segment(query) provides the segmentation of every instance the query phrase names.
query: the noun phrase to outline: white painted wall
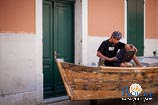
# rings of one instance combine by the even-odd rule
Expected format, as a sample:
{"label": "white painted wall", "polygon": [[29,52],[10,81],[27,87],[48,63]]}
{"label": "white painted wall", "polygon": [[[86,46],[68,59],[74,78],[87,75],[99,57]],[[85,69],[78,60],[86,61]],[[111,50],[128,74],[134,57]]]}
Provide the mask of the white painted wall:
{"label": "white painted wall", "polygon": [[158,56],[158,39],[145,39],[144,44],[144,56],[153,56],[153,51],[156,51],[157,52],[156,56]]}
{"label": "white painted wall", "polygon": [[41,100],[43,92],[42,77],[43,79],[41,65],[42,65],[41,58],[42,60],[41,52],[39,52],[41,48],[40,47],[42,46],[37,46],[37,42],[39,45],[41,42],[37,37],[37,35],[30,35],[18,34],[20,35],[15,34],[11,34],[7,33],[9,34],[0,34],[0,66],[0,105],[28,105],[23,103],[28,103],[32,105],[36,105]]}
{"label": "white painted wall", "polygon": [[42,0],[36,0],[36,32],[35,34],[27,33],[0,33],[0,105],[37,105],[43,102],[43,82],[42,61]]}

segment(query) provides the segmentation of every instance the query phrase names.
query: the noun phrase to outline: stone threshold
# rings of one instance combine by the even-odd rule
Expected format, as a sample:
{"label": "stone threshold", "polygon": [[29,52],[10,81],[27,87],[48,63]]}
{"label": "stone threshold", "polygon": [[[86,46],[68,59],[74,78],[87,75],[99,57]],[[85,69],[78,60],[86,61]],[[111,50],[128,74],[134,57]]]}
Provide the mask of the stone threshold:
{"label": "stone threshold", "polygon": [[67,100],[69,100],[69,97],[67,96],[59,96],[61,97],[56,97],[52,98],[44,99],[44,104],[50,104],[59,102]]}

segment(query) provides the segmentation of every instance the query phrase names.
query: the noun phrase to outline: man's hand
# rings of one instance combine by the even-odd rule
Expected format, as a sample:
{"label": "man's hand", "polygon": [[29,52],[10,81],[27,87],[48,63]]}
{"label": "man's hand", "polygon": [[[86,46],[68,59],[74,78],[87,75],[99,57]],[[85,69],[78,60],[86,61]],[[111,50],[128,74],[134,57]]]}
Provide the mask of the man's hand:
{"label": "man's hand", "polygon": [[104,60],[104,61],[109,59],[110,58],[105,56],[100,52],[98,50],[97,55],[97,56],[103,60]]}

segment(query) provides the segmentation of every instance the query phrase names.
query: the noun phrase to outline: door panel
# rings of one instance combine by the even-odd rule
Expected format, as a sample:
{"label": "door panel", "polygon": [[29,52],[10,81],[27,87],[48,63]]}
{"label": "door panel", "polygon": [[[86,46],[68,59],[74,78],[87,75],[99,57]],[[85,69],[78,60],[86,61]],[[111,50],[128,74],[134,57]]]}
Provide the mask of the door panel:
{"label": "door panel", "polygon": [[138,51],[138,55],[143,56],[144,52],[144,0],[137,0],[137,40],[138,38],[137,42],[137,46],[139,53]]}
{"label": "door panel", "polygon": [[[65,60],[63,61],[73,62],[74,58],[74,30],[73,26],[74,28],[73,21],[74,21],[73,18],[73,6],[72,4],[60,3],[56,3],[55,6],[55,14],[56,12],[55,19],[55,39],[57,39],[53,41],[55,41],[55,50],[57,54],[58,59],[59,58],[63,58]],[[55,69],[56,71],[55,70],[56,78],[55,82],[56,86],[56,89],[60,90],[59,91],[63,90],[63,85],[61,84],[63,84],[61,79],[60,77],[59,79],[60,75],[57,69]]]}
{"label": "door panel", "polygon": [[44,1],[43,10],[43,66],[44,82],[44,97],[50,97],[53,92],[54,89],[52,88],[54,87],[53,84],[54,84],[53,81],[53,55],[52,56],[53,46],[54,46],[52,42],[53,38],[52,39],[53,34],[52,29],[53,29],[52,24],[53,16],[52,12],[53,10],[52,6],[53,6],[52,2],[46,1]]}
{"label": "door panel", "polygon": [[128,19],[127,22],[128,26],[127,27],[127,36],[128,34],[127,38],[128,37],[127,41],[129,42],[127,43],[132,43],[136,44],[136,31],[137,31],[135,27],[137,27],[136,20],[136,10],[137,12],[136,7],[136,1],[138,0],[128,0],[128,6],[127,4],[128,9],[127,18]]}
{"label": "door panel", "polygon": [[143,56],[144,50],[144,0],[127,0],[127,42],[130,43],[134,44],[137,47],[138,51],[137,55],[142,56]]}
{"label": "door panel", "polygon": [[74,41],[73,41],[74,39],[73,32],[74,34],[73,30],[74,32],[73,23],[74,25],[73,20],[73,5],[69,4],[63,4],[57,3],[56,6],[56,13],[55,22],[56,26],[54,27],[56,27],[55,34],[55,38],[59,40],[55,40],[56,48],[57,54],[59,58],[64,58],[64,60],[69,62],[73,62],[74,51],[73,53],[72,50],[74,50]]}

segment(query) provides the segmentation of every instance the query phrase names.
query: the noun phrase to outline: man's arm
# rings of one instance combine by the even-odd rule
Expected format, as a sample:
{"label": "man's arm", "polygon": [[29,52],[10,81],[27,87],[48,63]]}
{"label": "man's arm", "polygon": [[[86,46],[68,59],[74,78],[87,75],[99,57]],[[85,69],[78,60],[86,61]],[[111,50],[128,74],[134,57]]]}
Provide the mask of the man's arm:
{"label": "man's arm", "polygon": [[105,61],[105,60],[110,61],[116,61],[118,59],[115,57],[110,58],[105,56],[101,53],[102,52],[97,51],[97,56]]}
{"label": "man's arm", "polygon": [[113,58],[109,58],[109,61],[117,61],[119,59],[116,57],[111,57]]}
{"label": "man's arm", "polygon": [[137,58],[135,54],[133,57],[133,59],[137,66],[142,67],[142,65]]}

